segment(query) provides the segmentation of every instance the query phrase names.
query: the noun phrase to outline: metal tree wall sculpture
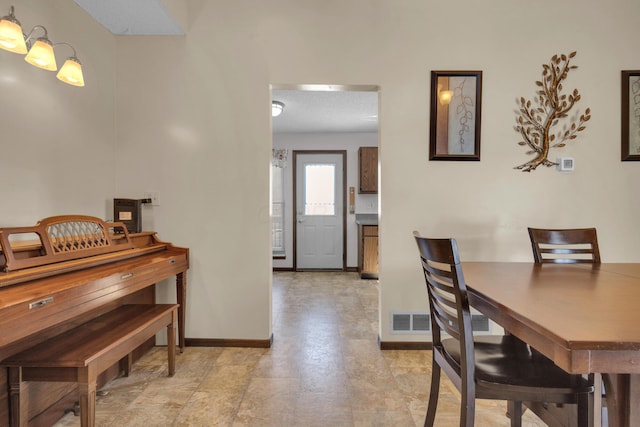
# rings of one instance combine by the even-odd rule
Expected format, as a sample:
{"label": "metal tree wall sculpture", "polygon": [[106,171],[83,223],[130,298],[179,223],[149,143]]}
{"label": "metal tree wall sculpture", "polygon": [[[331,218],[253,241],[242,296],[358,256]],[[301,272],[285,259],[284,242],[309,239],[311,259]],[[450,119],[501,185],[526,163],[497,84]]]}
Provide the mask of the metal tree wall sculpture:
{"label": "metal tree wall sculpture", "polygon": [[[519,112],[516,122],[515,130],[521,135],[522,139],[518,144],[529,148],[528,155],[536,154],[535,158],[514,168],[528,173],[542,165],[550,167],[558,164],[548,159],[550,149],[564,147],[568,141],[576,139],[578,133],[586,128],[585,124],[590,118],[590,108],[586,108],[584,115],[569,117],[569,112],[582,97],[576,88],[568,95],[563,93],[563,82],[567,77],[570,71],[578,67],[570,64],[571,59],[575,57],[575,51],[568,54],[554,55],[549,64],[543,64],[542,81],[535,81],[538,88],[534,104],[522,96],[519,101]],[[553,130],[559,125],[562,120],[565,125],[558,131]]]}

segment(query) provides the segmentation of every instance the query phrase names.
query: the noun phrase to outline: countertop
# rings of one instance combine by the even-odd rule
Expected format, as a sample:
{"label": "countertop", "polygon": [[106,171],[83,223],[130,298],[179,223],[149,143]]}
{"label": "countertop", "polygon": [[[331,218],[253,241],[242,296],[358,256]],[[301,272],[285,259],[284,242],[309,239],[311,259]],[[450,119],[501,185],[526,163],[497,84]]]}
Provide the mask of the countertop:
{"label": "countertop", "polygon": [[376,214],[360,214],[356,213],[355,216],[355,223],[359,225],[378,225],[378,215]]}

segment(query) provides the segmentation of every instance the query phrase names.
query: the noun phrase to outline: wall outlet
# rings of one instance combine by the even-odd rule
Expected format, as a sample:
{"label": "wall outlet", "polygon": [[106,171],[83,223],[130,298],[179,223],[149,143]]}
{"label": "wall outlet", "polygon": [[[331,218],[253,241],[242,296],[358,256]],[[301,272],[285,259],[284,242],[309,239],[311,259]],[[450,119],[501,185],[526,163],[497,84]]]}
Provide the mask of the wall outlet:
{"label": "wall outlet", "polygon": [[144,196],[143,198],[147,199],[151,199],[151,201],[150,205],[153,206],[159,206],[159,196],[158,192],[150,191],[148,192],[144,192]]}

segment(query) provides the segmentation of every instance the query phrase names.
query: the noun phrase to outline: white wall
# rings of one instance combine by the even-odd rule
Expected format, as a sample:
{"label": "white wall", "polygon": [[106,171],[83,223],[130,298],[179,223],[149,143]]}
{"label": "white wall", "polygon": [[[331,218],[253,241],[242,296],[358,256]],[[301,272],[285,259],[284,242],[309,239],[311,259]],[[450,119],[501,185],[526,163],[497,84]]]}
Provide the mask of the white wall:
{"label": "white wall", "polygon": [[[52,39],[58,34],[75,45],[86,69],[87,88],[64,87],[44,71],[34,69],[9,53],[0,52],[2,96],[1,218],[4,225],[30,224],[47,215],[74,212],[109,216],[111,197],[141,197],[144,191],[159,191],[161,204],[146,215],[146,227],[155,229],[163,239],[192,248],[187,315],[187,336],[197,338],[267,339],[271,332],[271,266],[268,177],[272,143],[269,114],[270,84],[368,84],[380,86],[380,234],[381,339],[405,341],[415,337],[389,334],[387,319],[392,310],[423,310],[427,304],[411,231],[417,229],[431,236],[456,236],[464,260],[531,260],[526,227],[597,226],[604,261],[640,261],[636,222],[640,208],[634,185],[640,179],[640,163],[620,161],[620,69],[640,69],[636,44],[640,34],[640,3],[634,0],[505,2],[496,0],[404,1],[352,0],[348,2],[273,0],[268,2],[187,0],[189,28],[185,37],[116,37],[111,37],[69,0],[22,0],[15,11],[24,24],[48,23]],[[526,174],[512,168],[528,159],[513,129],[517,97],[533,97],[543,64],[554,54],[574,51],[578,52],[567,86],[582,91],[579,108],[592,107],[592,119],[583,135],[556,154],[576,158],[576,171],[568,175],[545,169]],[[446,70],[483,70],[482,162],[428,162],[429,71]],[[10,3],[0,0],[0,7],[7,11]]]}
{"label": "white wall", "polygon": [[[66,85],[55,78],[56,73],[37,68],[25,62],[23,55],[0,50],[0,204],[0,226],[22,226],[33,225],[44,217],[65,214],[85,214],[111,219],[114,193],[115,87],[115,39],[72,1],[58,0],[44,2],[35,0],[9,1],[0,0],[0,16],[7,15],[11,5],[15,5],[15,15],[27,33],[36,25],[45,26],[53,43],[66,42],[74,46],[83,65],[86,86],[82,88]],[[54,48],[59,67],[74,52],[65,45]],[[34,34],[38,37],[43,34],[39,29]]]}
{"label": "white wall", "polygon": [[[638,178],[640,165],[620,162],[620,69],[640,69],[635,42],[640,34],[640,3],[629,0],[585,3],[579,0],[523,2],[456,0],[445,2],[410,0],[395,2],[356,0],[345,2],[278,0],[267,2],[239,1],[189,1],[191,25],[185,38],[118,38],[118,156],[117,184],[119,192],[137,194],[152,186],[159,190],[164,204],[154,211],[154,227],[166,239],[192,248],[187,333],[190,337],[265,339],[270,333],[270,237],[267,178],[272,145],[269,115],[270,84],[370,84],[380,86],[380,235],[381,339],[404,341],[416,338],[389,333],[387,319],[390,311],[426,309],[426,301],[412,232],[415,228],[431,236],[456,236],[464,260],[531,260],[526,226],[597,226],[605,261],[639,261],[640,253],[635,232],[639,207],[632,185]],[[567,53],[577,49],[576,66],[565,85],[583,92],[579,108],[592,107],[592,118],[585,133],[557,154],[576,158],[576,172],[566,175],[547,168],[526,174],[512,168],[528,159],[514,131],[516,98],[533,96],[544,64],[556,53]],[[429,71],[444,70],[484,70],[481,162],[428,162]]]}
{"label": "white wall", "polygon": [[357,252],[357,226],[355,222],[355,214],[349,214],[348,197],[348,187],[355,187],[355,213],[378,213],[378,202],[376,194],[359,194],[358,167],[358,147],[378,146],[378,133],[282,133],[273,135],[273,148],[285,148],[289,150],[289,160],[284,173],[285,197],[285,247],[286,259],[273,259],[273,267],[288,268],[293,268],[293,150],[346,150],[346,166],[347,172],[346,181],[347,195],[346,216],[347,249],[346,266],[356,268],[358,263]]}

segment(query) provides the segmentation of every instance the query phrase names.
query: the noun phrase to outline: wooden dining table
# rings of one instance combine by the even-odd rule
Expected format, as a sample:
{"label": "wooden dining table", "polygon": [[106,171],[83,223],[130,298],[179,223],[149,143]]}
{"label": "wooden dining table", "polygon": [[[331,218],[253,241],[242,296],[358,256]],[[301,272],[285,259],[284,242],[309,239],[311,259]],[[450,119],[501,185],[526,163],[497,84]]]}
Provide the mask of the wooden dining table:
{"label": "wooden dining table", "polygon": [[552,360],[567,372],[578,374],[601,374],[605,384],[608,420],[609,427],[640,427],[640,263],[564,264],[544,264],[509,262],[462,262],[462,268],[472,306]]}

